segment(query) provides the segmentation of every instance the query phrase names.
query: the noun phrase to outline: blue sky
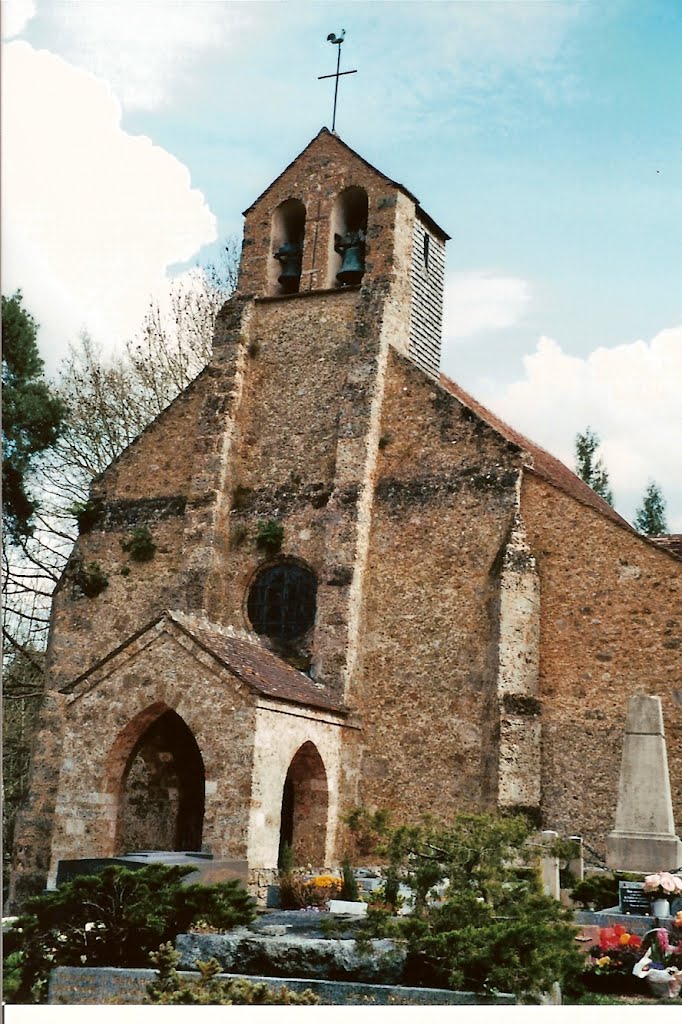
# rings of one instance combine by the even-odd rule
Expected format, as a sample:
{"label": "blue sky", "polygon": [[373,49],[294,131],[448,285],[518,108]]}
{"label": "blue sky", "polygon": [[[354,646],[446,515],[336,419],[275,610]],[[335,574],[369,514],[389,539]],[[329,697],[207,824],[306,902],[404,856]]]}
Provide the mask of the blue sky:
{"label": "blue sky", "polygon": [[337,130],[353,148],[414,192],[450,235],[443,368],[484,402],[570,464],[574,434],[589,424],[600,433],[619,512],[631,519],[649,477],[663,485],[671,529],[682,533],[682,427],[679,397],[682,375],[682,3],[674,0],[576,2],[265,3],[4,0],[3,291],[20,286],[42,327],[41,340],[50,369],[82,325],[107,349],[119,343],[141,319],[149,294],[198,258],[209,258],[217,240],[241,230],[241,212],[331,117],[332,84],[316,77],[334,70],[336,50],[325,37],[346,28],[342,65],[359,71],[341,81]]}

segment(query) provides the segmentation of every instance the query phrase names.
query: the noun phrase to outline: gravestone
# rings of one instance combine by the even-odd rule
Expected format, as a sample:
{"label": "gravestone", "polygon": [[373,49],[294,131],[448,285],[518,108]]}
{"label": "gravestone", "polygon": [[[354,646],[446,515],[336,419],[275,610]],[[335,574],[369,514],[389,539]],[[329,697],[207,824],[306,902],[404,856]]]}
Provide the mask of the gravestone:
{"label": "gravestone", "polygon": [[643,883],[637,882],[619,881],[619,910],[621,914],[630,915],[650,915],[650,895],[643,890]]}
{"label": "gravestone", "polygon": [[116,865],[133,871],[152,864],[177,865],[190,865],[195,869],[181,880],[183,885],[198,883],[207,885],[235,879],[242,881],[246,885],[248,881],[248,867],[245,860],[214,859],[212,854],[192,851],[136,851],[109,858],[85,858],[59,861],[56,879],[57,887],[79,876],[97,874],[106,867]]}
{"label": "gravestone", "polygon": [[674,870],[682,864],[682,844],[675,832],[661,702],[659,697],[638,693],[631,698],[627,716],[621,766],[615,829],[609,834],[607,844],[607,860],[609,867],[618,870],[649,873]]}

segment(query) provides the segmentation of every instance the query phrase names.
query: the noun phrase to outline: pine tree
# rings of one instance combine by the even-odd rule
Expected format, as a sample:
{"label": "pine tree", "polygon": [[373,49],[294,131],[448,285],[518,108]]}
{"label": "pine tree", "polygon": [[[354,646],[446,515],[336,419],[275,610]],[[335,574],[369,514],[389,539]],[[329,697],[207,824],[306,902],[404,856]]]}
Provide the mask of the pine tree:
{"label": "pine tree", "polygon": [[54,445],[61,431],[65,410],[60,400],[52,393],[48,384],[43,378],[43,365],[36,342],[37,324],[23,307],[21,291],[8,298],[2,295],[2,383],[3,401],[2,424],[3,428],[2,445],[3,526],[12,540],[28,536],[32,533],[31,521],[37,509],[37,502],[26,489],[27,476],[37,455]]}
{"label": "pine tree", "polygon": [[661,489],[654,481],[650,481],[643,497],[642,504],[636,514],[634,525],[639,532],[649,536],[660,536],[666,534],[668,530],[665,513],[665,501]]}
{"label": "pine tree", "polygon": [[609,476],[601,458],[595,456],[601,442],[597,434],[588,426],[583,434],[577,434],[575,444],[576,458],[575,471],[578,476],[609,504],[613,506],[613,495],[609,485]]}

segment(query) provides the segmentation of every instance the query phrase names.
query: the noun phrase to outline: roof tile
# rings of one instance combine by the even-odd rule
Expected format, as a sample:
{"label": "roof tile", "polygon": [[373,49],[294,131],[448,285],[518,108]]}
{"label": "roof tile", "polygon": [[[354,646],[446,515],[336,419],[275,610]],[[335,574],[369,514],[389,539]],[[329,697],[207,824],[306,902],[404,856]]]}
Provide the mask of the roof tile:
{"label": "roof tile", "polygon": [[265,648],[257,641],[238,637],[219,629],[196,623],[170,613],[172,620],[252,689],[264,696],[348,715],[349,709],[327,692],[324,687],[293,668],[276,655]]}

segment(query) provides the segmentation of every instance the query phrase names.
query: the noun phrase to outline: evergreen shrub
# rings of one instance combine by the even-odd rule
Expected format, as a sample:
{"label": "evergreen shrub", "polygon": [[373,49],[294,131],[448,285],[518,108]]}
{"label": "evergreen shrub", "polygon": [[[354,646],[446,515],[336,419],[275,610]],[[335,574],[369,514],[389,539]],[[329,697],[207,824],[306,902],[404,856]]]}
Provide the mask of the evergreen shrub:
{"label": "evergreen shrub", "polygon": [[169,866],[153,864],[134,871],[113,865],[94,875],[77,877],[55,891],[28,899],[25,911],[5,934],[4,949],[7,984],[4,998],[20,1003],[45,1001],[49,971],[57,966],[147,967],[150,952],[184,932],[197,920],[224,931],[249,922],[255,915],[253,900],[239,882],[231,881],[208,885],[182,885],[182,878],[195,869],[190,865]]}
{"label": "evergreen shrub", "polygon": [[527,1001],[534,1001],[557,980],[567,994],[579,992],[583,959],[576,946],[572,914],[556,900],[543,894],[537,861],[540,850],[533,842],[533,828],[523,816],[499,818],[491,815],[460,814],[448,824],[429,822],[392,828],[383,819],[359,810],[350,817],[350,826],[365,836],[375,830],[381,837],[375,852],[388,861],[387,877],[407,885],[415,893],[413,913],[397,918],[383,909],[371,909],[360,926],[366,937],[390,937],[406,939],[408,952],[404,983],[480,992],[508,991]]}
{"label": "evergreen shrub", "polygon": [[147,1002],[156,1005],[316,1005],[320,1000],[308,989],[299,994],[284,986],[274,989],[262,982],[252,982],[247,979],[222,979],[218,977],[221,967],[217,960],[197,961],[196,968],[200,975],[198,979],[183,979],[177,971],[180,955],[171,944],[161,944],[158,951],[150,954],[150,959],[157,968],[159,977],[147,987]]}

